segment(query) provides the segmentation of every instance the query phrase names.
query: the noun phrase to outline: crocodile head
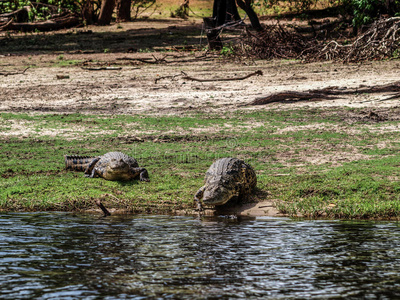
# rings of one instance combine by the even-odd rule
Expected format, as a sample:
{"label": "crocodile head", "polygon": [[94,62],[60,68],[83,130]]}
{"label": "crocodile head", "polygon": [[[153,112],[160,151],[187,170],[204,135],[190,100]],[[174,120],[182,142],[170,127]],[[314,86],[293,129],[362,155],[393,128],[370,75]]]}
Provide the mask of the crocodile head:
{"label": "crocodile head", "polygon": [[205,205],[222,205],[226,203],[233,197],[238,195],[237,191],[236,191],[235,187],[230,187],[228,183],[220,180],[215,180],[217,181],[208,182],[208,183],[205,188],[202,201]]}
{"label": "crocodile head", "polygon": [[106,176],[111,180],[130,180],[132,176],[129,165],[123,160],[111,159],[108,163],[105,169]]}

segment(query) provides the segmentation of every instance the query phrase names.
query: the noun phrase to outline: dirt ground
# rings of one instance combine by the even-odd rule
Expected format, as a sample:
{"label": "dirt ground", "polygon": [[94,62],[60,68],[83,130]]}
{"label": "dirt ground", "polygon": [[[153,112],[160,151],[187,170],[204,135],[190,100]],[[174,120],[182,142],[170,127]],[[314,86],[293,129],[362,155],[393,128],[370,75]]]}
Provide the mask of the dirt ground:
{"label": "dirt ground", "polygon": [[[272,61],[232,60],[217,54],[207,54],[203,51],[188,51],[153,52],[147,53],[125,51],[99,52],[87,51],[41,52],[1,52],[0,59],[0,112],[55,113],[135,114],[184,115],[191,112],[225,112],[229,110],[253,110],[307,108],[331,108],[340,106],[368,108],[377,113],[398,106],[398,99],[385,100],[388,94],[352,94],[333,100],[286,102],[257,106],[242,106],[260,97],[283,91],[303,91],[333,87],[345,89],[386,84],[398,81],[400,61],[369,62],[358,64],[346,64],[326,62],[305,64],[298,61],[280,60]],[[240,213],[246,215],[278,215],[277,211],[268,203],[259,203],[255,206],[242,207]],[[0,132],[0,139],[6,135],[27,136],[31,133],[21,123],[10,124],[12,131]],[[263,72],[263,76],[253,76],[244,80],[218,81],[218,78],[238,78],[259,70]],[[137,22],[128,30],[145,31],[145,25]],[[177,24],[169,23],[159,27],[166,32],[172,27],[182,25],[181,21]],[[183,78],[182,72],[193,78],[211,80],[206,82],[195,81]],[[187,26],[201,26],[189,22]]]}
{"label": "dirt ground", "polygon": [[[240,107],[260,97],[283,91],[304,91],[332,87],[345,89],[386,84],[398,81],[399,61],[369,62],[358,64],[338,64],[326,62],[304,64],[297,61],[231,61],[216,55],[206,55],[202,51],[192,53],[181,52],[155,53],[126,53],[54,54],[31,55],[27,54],[11,56],[4,55],[0,56],[0,98],[0,112],[104,113],[123,114],[149,113],[154,114],[184,114],[189,111],[221,111],[241,109],[286,109],[298,107],[313,107],[326,108],[338,106],[359,107],[367,107],[377,110],[398,105],[398,100],[381,101],[388,95],[378,94],[356,94],[344,96],[340,99],[319,101],[307,101],[275,103],[257,107],[252,106]],[[218,81],[212,79],[241,77],[259,70],[263,72],[263,76],[254,76],[244,80]],[[201,82],[184,79],[181,71],[192,78],[212,80],[207,82]],[[135,59],[147,59],[152,62],[166,58],[167,63],[144,63]],[[27,66],[31,66],[22,74],[3,76],[17,72],[22,72]],[[59,66],[64,63],[72,62],[70,66]],[[110,69],[93,70],[110,66]]]}

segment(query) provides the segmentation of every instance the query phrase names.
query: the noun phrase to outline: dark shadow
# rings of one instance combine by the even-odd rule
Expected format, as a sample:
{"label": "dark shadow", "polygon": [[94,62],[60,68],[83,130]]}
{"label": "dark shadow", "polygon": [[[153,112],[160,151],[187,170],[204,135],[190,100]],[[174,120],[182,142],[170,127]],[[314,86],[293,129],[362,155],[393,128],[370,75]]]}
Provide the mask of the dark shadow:
{"label": "dark shadow", "polygon": [[125,181],[116,181],[119,185],[124,186],[132,186],[140,184],[140,181],[137,179],[133,179],[135,180]]}
{"label": "dark shadow", "polygon": [[[150,28],[128,29],[134,25],[134,21],[129,23],[122,23],[119,30],[116,24],[106,27],[95,27],[64,30],[55,32],[41,33],[29,33],[25,34],[17,33],[12,33],[7,37],[0,38],[0,53],[5,54],[11,53],[20,54],[27,54],[31,55],[43,53],[49,53],[61,51],[69,53],[97,53],[134,52],[140,49],[145,50],[169,50],[170,47],[200,46],[201,25],[193,25],[189,24],[180,26],[166,26],[163,28]],[[173,21],[165,20],[148,20],[148,22],[170,23]]]}
{"label": "dark shadow", "polygon": [[255,188],[254,192],[249,197],[242,199],[235,197],[228,201],[225,205],[215,206],[215,215],[222,216],[233,215],[238,216],[242,216],[251,210],[252,214],[259,215],[264,215],[263,210],[269,210],[273,209],[275,215],[275,207],[271,204],[264,204],[260,207],[259,199],[267,199],[268,192]]}

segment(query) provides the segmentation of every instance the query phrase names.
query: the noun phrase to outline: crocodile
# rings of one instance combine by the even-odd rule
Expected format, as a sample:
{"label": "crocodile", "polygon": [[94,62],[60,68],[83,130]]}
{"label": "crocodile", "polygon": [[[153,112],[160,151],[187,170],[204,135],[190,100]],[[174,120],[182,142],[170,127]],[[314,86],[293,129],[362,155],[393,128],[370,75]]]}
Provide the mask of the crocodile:
{"label": "crocodile", "polygon": [[113,181],[125,181],[134,179],[139,177],[140,181],[149,181],[149,176],[147,171],[145,168],[141,168],[135,159],[121,152],[109,152],[103,155],[91,157],[89,156],[65,155],[65,164],[67,170],[80,171],[84,171],[86,177],[94,178],[95,177],[99,177]]}
{"label": "crocodile", "polygon": [[205,177],[205,184],[196,192],[194,199],[197,202],[199,211],[202,211],[202,203],[206,205],[222,205],[226,203],[235,196],[241,198],[249,194],[257,184],[257,180],[255,172],[251,166],[242,160],[235,158],[223,158],[214,162],[207,171]]}

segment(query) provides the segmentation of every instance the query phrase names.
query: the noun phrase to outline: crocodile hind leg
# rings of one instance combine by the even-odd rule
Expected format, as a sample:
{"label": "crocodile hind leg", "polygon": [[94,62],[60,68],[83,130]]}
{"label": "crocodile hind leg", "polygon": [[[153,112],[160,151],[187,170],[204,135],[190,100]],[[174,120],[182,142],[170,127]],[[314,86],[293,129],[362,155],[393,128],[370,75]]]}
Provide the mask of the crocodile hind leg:
{"label": "crocodile hind leg", "polygon": [[86,177],[94,178],[96,171],[95,167],[96,163],[100,160],[100,157],[96,157],[98,158],[93,159],[86,169],[84,173]]}

